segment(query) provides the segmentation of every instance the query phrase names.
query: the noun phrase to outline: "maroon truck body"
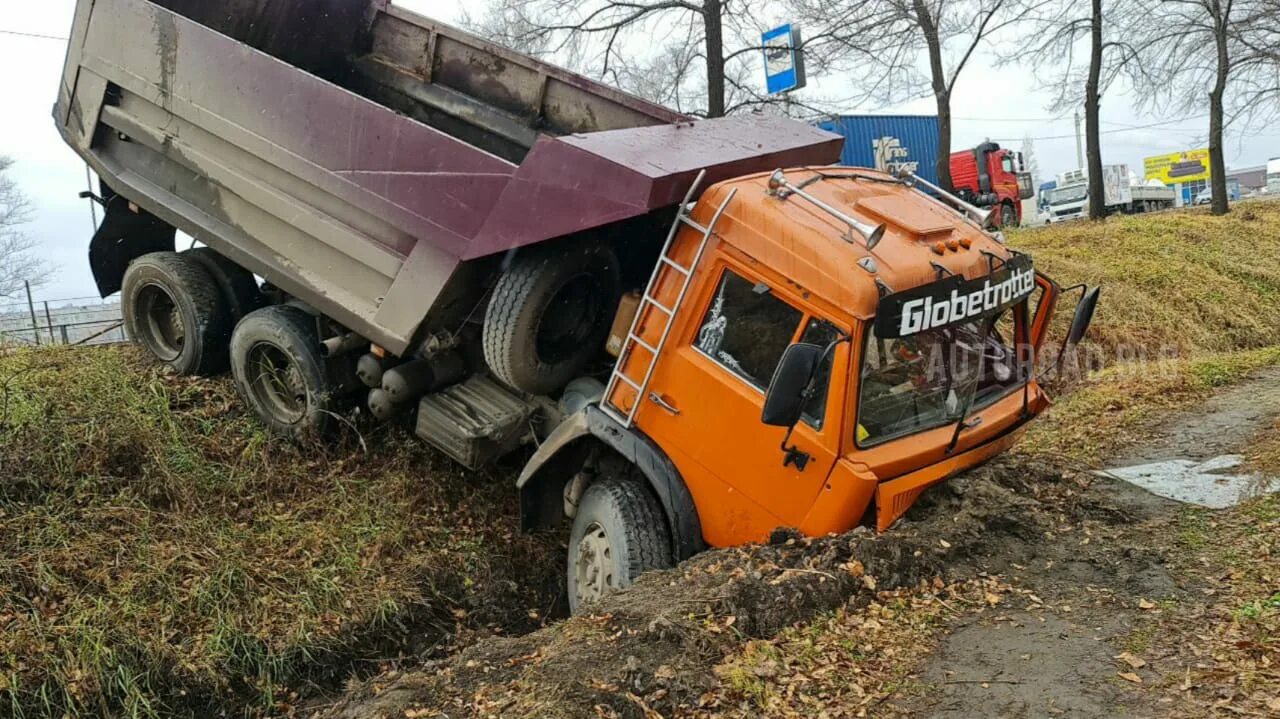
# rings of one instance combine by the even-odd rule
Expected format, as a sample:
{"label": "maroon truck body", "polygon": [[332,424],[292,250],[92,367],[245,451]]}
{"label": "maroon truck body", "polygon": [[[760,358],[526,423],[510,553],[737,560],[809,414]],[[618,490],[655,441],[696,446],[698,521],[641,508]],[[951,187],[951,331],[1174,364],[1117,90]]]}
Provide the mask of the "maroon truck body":
{"label": "maroon truck body", "polygon": [[55,120],[66,141],[83,156],[111,189],[370,340],[400,355],[474,301],[494,258],[510,250],[587,231],[615,228],[675,205],[703,169],[711,182],[773,167],[831,163],[839,154],[841,138],[801,123],[759,115],[696,121],[378,0],[160,0],[79,0]]}

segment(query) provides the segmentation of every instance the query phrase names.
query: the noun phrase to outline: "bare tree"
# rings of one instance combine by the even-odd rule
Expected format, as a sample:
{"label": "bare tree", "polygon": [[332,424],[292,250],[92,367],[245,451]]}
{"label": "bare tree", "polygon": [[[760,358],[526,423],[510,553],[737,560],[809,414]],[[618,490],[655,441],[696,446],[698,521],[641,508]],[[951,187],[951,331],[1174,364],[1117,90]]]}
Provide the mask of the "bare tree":
{"label": "bare tree", "polygon": [[42,284],[47,279],[48,271],[34,254],[35,243],[20,230],[31,218],[31,207],[29,201],[9,175],[13,162],[12,158],[0,156],[0,298],[12,297],[22,290],[26,281],[34,286]]}
{"label": "bare tree", "polygon": [[[770,96],[762,91],[760,34],[768,28],[768,0],[489,0],[482,14],[464,16],[463,24],[471,31],[507,46],[596,77],[619,88],[687,114],[715,117],[747,110],[769,109],[807,118],[828,114],[847,103],[818,97]],[[832,47],[825,29],[834,19],[807,26],[803,52],[812,72],[827,66],[821,49]]]}
{"label": "bare tree", "polygon": [[1208,140],[1209,148],[1213,214],[1225,214],[1229,209],[1226,180],[1223,135],[1227,124],[1275,116],[1274,98],[1280,97],[1280,84],[1277,80],[1276,21],[1280,14],[1275,0],[1136,0],[1139,9],[1127,31],[1142,54],[1141,71],[1134,84],[1141,102],[1158,108],[1184,112],[1202,111],[1207,95],[1209,115]]}
{"label": "bare tree", "polygon": [[[1128,0],[1092,0],[1087,4],[1061,0],[1047,3],[1040,0],[1022,0],[1026,9],[1023,30],[1016,45],[1000,52],[1002,64],[1016,63],[1033,65],[1042,84],[1055,92],[1049,110],[1058,113],[1082,104],[1085,110],[1086,159],[1089,188],[1089,219],[1101,219],[1106,213],[1100,141],[1100,111],[1102,98],[1122,72],[1139,62],[1139,50],[1125,39],[1127,28],[1133,19],[1133,4]],[[1086,60],[1082,63],[1077,55],[1086,52]],[[1041,74],[1040,68],[1047,68],[1047,73]]]}
{"label": "bare tree", "polygon": [[[832,51],[831,45],[843,50],[843,56],[831,61],[848,69],[848,79],[861,89],[861,100],[871,104],[891,104],[919,97],[924,91],[933,92],[939,121],[939,152],[936,173],[942,186],[951,189],[950,162],[952,124],[951,101],[956,84],[977,49],[994,35],[1020,21],[1035,5],[1020,4],[1012,0],[790,0],[796,13],[801,19],[828,28],[819,39],[827,54],[841,55]],[[922,71],[921,54],[927,69]]]}
{"label": "bare tree", "polygon": [[1021,150],[1024,162],[1025,170],[1032,178],[1032,187],[1038,192],[1039,185],[1041,184],[1041,171],[1035,149],[1034,140],[1028,132],[1022,141]]}
{"label": "bare tree", "polygon": [[473,30],[516,49],[554,56],[574,68],[600,77],[625,89],[691,114],[720,117],[735,107],[750,106],[755,98],[734,97],[748,94],[744,68],[732,66],[759,49],[755,19],[761,12],[749,0],[510,0],[492,0],[482,20],[470,23]]}

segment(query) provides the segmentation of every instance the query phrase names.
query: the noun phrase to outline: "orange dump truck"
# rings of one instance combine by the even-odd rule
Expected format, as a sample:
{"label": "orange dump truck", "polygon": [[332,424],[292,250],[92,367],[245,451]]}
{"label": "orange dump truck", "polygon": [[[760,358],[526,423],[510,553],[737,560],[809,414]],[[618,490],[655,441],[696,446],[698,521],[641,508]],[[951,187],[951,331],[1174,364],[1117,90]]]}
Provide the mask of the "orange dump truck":
{"label": "orange dump truck", "polygon": [[[913,176],[896,177],[864,168],[810,167],[753,175],[713,185],[681,213],[640,298],[601,401],[565,419],[540,446],[519,479],[527,525],[573,517],[568,567],[571,604],[575,605],[630,582],[638,571],[690,555],[700,549],[762,541],[777,527],[791,527],[812,536],[846,531],[867,520],[884,531],[930,486],[1010,448],[1026,423],[1049,404],[1033,370],[1061,289],[1034,269],[1030,257],[1005,246],[1002,235],[985,231],[989,214],[942,192]],[[1063,348],[1082,339],[1099,298],[1096,288],[1082,298]]]}
{"label": "orange dump truck", "polygon": [[[119,291],[126,327],[139,345],[181,374],[233,373],[241,398],[271,431],[288,438],[324,438],[340,412],[361,407],[379,420],[400,422],[463,465],[473,468],[535,445],[518,482],[526,528],[572,522],[567,583],[572,607],[709,547],[760,541],[779,526],[819,535],[871,521],[884,530],[931,484],[1003,451],[1047,402],[1032,368],[1060,290],[986,227],[987,215],[909,177],[827,166],[839,153],[840,137],[802,123],[760,115],[697,121],[379,0],[78,0],[54,121],[63,137],[101,177],[104,219],[89,242],[89,260],[103,297]],[[1082,303],[1070,341],[1079,340],[1097,294]],[[205,245],[178,252],[178,230]]]}

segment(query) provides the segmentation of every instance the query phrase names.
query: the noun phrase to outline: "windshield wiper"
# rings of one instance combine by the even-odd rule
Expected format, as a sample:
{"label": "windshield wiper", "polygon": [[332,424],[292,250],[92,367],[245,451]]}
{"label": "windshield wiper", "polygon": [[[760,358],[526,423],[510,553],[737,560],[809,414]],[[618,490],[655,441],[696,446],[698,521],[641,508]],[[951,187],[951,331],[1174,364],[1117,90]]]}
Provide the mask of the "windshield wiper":
{"label": "windshield wiper", "polygon": [[956,447],[961,434],[964,430],[977,425],[967,423],[968,416],[975,404],[978,391],[978,385],[981,381],[985,367],[986,345],[989,337],[990,329],[995,325],[996,316],[992,316],[984,322],[983,329],[980,335],[977,372],[972,390],[968,395],[958,419],[950,441],[945,451],[949,455]]}

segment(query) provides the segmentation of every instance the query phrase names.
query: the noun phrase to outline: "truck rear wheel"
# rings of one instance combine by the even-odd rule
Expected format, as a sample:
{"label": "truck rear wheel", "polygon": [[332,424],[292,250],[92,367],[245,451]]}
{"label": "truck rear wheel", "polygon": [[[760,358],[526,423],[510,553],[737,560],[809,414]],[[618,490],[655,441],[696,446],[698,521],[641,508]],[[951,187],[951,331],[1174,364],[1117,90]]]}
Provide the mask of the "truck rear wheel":
{"label": "truck rear wheel", "polygon": [[323,435],[332,424],[335,393],[325,368],[315,318],[300,308],[287,305],[277,305],[256,310],[248,314],[237,324],[231,340],[231,365],[238,392],[272,433],[296,441],[302,441]]}
{"label": "truck rear wheel", "polygon": [[252,273],[209,247],[192,248],[184,253],[199,262],[216,282],[225,300],[230,316],[232,326],[246,315],[262,306],[263,302],[258,284]]}
{"label": "truck rear wheel", "polygon": [[620,297],[620,279],[617,259],[607,246],[583,242],[566,251],[559,248],[539,248],[522,253],[499,278],[489,303],[484,323],[483,347],[486,363],[500,380],[519,390],[533,394],[549,394],[579,375],[588,362],[602,350]]}
{"label": "truck rear wheel", "polygon": [[669,567],[672,563],[671,539],[665,516],[656,498],[639,482],[620,479],[602,479],[589,486],[580,500],[572,527],[568,551],[568,598],[571,612],[576,613],[583,606],[619,589],[629,586],[645,571]]}
{"label": "truck rear wheel", "polygon": [[154,356],[182,375],[211,375],[226,369],[229,333],[231,326],[225,301],[215,281],[200,263],[189,257],[168,251],[145,254],[132,261],[125,272],[121,292],[122,316],[129,336]]}

